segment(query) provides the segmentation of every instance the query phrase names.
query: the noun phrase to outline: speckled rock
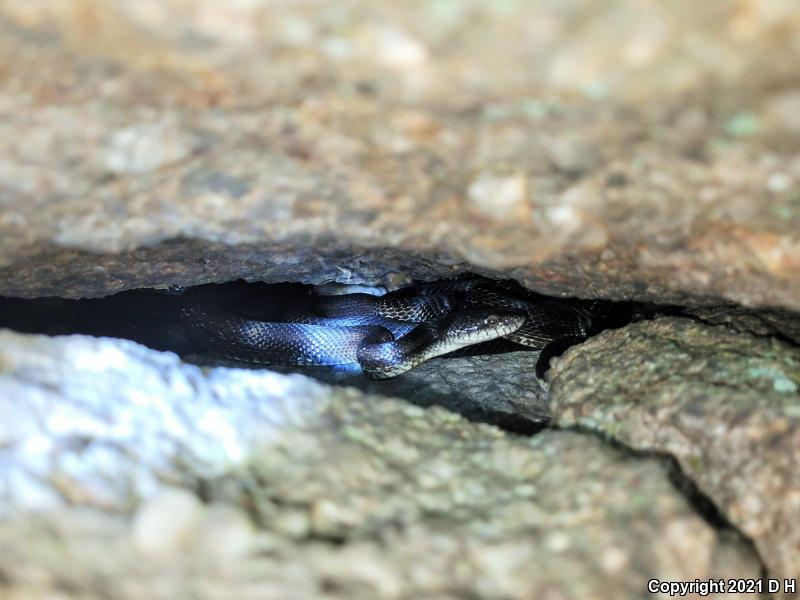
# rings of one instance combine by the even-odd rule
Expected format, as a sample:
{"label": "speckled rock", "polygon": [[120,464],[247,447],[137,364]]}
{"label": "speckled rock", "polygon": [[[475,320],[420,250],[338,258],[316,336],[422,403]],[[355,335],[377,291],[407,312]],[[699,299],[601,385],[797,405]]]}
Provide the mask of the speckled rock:
{"label": "speckled rock", "polygon": [[800,475],[800,350],[779,342],[676,318],[639,323],[621,330],[607,332],[571,350],[555,363],[550,375],[551,409],[554,422],[566,427],[577,426],[603,432],[631,448],[674,455],[685,472],[735,526],[754,540],[769,570],[776,577],[800,577]]}
{"label": "speckled rock", "polygon": [[235,279],[370,282],[446,275],[452,267],[513,276],[544,292],[686,303],[724,300],[800,309],[800,163],[797,159],[796,103],[798,44],[800,11],[793,0],[706,2],[635,0],[552,2],[380,2],[353,0],[332,9],[325,3],[185,2],[6,0],[0,9],[0,295],[96,296],[127,288]]}
{"label": "speckled rock", "polygon": [[485,598],[641,598],[649,579],[679,580],[758,576],[759,564],[751,549],[731,532],[711,527],[671,482],[661,461],[631,457],[589,436],[551,430],[529,438],[511,436],[437,408],[427,409],[349,389],[325,387],[302,377],[222,368],[203,370],[128,342],[75,336],[52,339],[1,332],[0,337],[0,454],[3,516],[0,520],[0,591],[5,599],[24,600],[62,594],[88,599],[112,590],[117,599],[152,598],[458,598],[470,593]]}
{"label": "speckled rock", "polygon": [[[547,394],[543,384],[536,378],[535,368],[539,353],[524,351],[504,354],[440,359],[433,359],[408,372],[389,380],[371,380],[359,371],[343,371],[327,368],[313,368],[270,366],[271,371],[286,373],[300,373],[322,382],[352,386],[368,394],[390,396],[407,400],[419,406],[442,406],[473,421],[492,424],[517,433],[532,433],[542,428],[549,420]],[[189,361],[202,365],[233,366],[241,368],[264,368],[250,365],[200,356],[190,356]]]}
{"label": "speckled rock", "polygon": [[737,331],[761,337],[773,337],[787,342],[794,345],[800,345],[800,315],[791,311],[768,309],[754,311],[743,307],[727,305],[729,306],[704,306],[690,308],[687,313],[705,323],[713,325],[725,325]]}

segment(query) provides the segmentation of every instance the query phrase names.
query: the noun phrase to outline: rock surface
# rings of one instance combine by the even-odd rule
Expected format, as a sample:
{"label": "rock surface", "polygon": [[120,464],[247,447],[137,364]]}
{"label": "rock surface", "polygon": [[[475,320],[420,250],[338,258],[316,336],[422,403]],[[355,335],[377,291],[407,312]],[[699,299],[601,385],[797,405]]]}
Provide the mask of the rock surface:
{"label": "rock surface", "polygon": [[711,527],[671,482],[661,461],[631,457],[583,434],[553,431],[527,438],[511,436],[436,408],[427,409],[349,389],[325,387],[302,377],[222,368],[204,370],[129,342],[72,336],[52,339],[0,332],[0,459],[5,475],[0,492],[6,518],[0,519],[0,587],[3,597],[19,600],[64,594],[88,598],[112,589],[115,598],[173,598],[188,594],[198,598],[458,598],[469,592],[485,598],[640,598],[649,578],[676,580],[758,576],[760,563],[747,545],[730,532]]}
{"label": "rock surface", "polygon": [[552,420],[563,427],[575,426],[601,432],[634,449],[673,455],[683,470],[717,506],[730,522],[754,540],[772,577],[800,578],[800,472],[797,467],[800,447],[800,350],[772,340],[738,333],[724,327],[711,327],[685,319],[673,318],[635,324],[624,329],[606,332],[567,352],[553,367],[549,377]]}
{"label": "rock surface", "polygon": [[687,303],[725,298],[749,305],[800,308],[800,163],[797,159],[798,72],[785,67],[800,59],[800,11],[793,0],[698,3],[627,0],[558,3],[511,0],[494,7],[481,1],[384,3],[352,0],[336,7],[311,3],[126,2],[122,0],[6,0],[0,8],[0,295],[96,296],[127,288],[236,279],[360,282],[443,276],[453,267],[500,272],[545,292]]}
{"label": "rock surface", "polygon": [[[402,398],[420,406],[440,406],[457,413],[473,421],[492,424],[517,433],[534,433],[549,422],[549,411],[546,390],[534,373],[539,352],[524,352],[430,360],[411,371],[389,380],[374,380],[367,378],[359,371],[342,371],[326,368],[302,368],[270,366],[271,371],[286,373],[300,373],[317,380],[331,384],[352,386],[368,394]],[[188,358],[197,364],[246,368],[255,368],[250,365],[198,356]]]}

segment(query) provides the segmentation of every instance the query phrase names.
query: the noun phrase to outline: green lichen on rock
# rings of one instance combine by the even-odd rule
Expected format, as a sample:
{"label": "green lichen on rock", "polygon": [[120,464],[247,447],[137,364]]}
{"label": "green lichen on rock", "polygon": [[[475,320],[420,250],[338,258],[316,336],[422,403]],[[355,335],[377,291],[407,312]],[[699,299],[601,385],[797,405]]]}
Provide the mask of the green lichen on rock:
{"label": "green lichen on rock", "polygon": [[555,364],[550,377],[553,421],[563,426],[580,426],[606,433],[634,449],[664,452],[675,456],[685,472],[711,498],[732,523],[753,538],[769,570],[778,577],[800,576],[800,529],[800,472],[797,467],[800,450],[800,350],[783,343],[679,318],[638,323],[617,331],[607,332],[571,350]]}

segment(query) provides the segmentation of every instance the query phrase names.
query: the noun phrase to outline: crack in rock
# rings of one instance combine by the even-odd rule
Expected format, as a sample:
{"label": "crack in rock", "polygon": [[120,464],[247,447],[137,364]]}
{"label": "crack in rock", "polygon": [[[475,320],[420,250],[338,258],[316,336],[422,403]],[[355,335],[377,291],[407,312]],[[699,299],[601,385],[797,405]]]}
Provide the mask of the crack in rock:
{"label": "crack in rock", "polygon": [[724,517],[754,541],[772,577],[791,578],[800,575],[800,538],[796,524],[800,518],[800,480],[795,461],[800,452],[800,349],[778,342],[678,318],[667,318],[630,325],[622,330],[605,332],[566,353],[553,367],[549,377],[552,421],[562,427],[578,427],[598,431],[636,450],[666,453],[675,457],[684,473],[718,506]]}

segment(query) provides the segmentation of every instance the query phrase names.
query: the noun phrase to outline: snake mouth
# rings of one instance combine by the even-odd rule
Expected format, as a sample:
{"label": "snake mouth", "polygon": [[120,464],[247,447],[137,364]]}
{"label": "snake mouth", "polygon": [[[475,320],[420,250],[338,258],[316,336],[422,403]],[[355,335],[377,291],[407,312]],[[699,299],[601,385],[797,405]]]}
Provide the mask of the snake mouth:
{"label": "snake mouth", "polygon": [[499,338],[514,332],[524,324],[526,317],[523,313],[515,311],[498,311],[494,309],[475,309],[461,312],[442,321],[439,334],[444,338],[450,338],[455,343],[467,345]]}

